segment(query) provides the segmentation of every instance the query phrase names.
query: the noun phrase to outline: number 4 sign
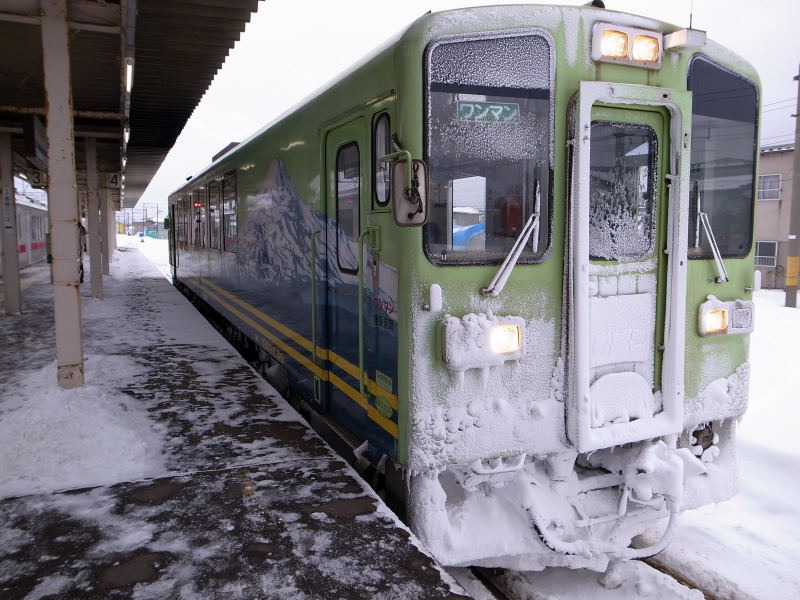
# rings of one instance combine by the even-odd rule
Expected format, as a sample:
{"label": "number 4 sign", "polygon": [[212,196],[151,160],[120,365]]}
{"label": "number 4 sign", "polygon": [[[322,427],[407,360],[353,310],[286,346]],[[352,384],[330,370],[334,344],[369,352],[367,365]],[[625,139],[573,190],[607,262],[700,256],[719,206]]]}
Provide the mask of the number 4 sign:
{"label": "number 4 sign", "polygon": [[117,172],[113,173],[102,173],[101,183],[101,187],[107,188],[111,188],[115,189],[120,188],[121,178],[120,173]]}

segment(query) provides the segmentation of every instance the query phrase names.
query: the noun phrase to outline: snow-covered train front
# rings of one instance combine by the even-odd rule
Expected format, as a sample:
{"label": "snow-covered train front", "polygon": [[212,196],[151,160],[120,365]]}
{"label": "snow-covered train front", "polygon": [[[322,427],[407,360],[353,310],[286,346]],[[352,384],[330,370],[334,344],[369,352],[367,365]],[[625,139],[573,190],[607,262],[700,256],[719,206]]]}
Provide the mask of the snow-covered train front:
{"label": "snow-covered train front", "polygon": [[[748,338],[753,326],[753,207],[757,146],[758,78],[750,66],[697,31],[590,7],[502,6],[427,14],[353,71],[215,162],[171,197],[175,280],[224,318],[267,358],[269,373],[287,381],[294,397],[357,448],[359,457],[383,473],[388,491],[405,496],[411,526],[444,564],[538,568],[557,565],[603,569],[610,559],[652,555],[669,542],[679,511],[729,497],[735,489],[734,429],[747,404]],[[654,525],[658,534],[633,548],[632,539]]]}

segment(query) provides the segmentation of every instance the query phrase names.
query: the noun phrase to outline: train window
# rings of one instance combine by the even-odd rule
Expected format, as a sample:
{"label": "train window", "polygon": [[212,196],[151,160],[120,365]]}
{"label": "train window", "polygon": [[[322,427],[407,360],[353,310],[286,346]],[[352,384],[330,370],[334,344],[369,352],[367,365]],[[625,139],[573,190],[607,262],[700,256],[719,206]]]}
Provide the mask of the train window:
{"label": "train window", "polygon": [[589,226],[589,251],[591,259],[604,260],[633,260],[643,258],[652,254],[655,239],[656,207],[654,202],[656,145],[657,139],[654,131],[648,126],[621,123],[593,122],[591,130]]}
{"label": "train window", "polygon": [[188,224],[189,222],[189,199],[184,196],[178,200],[177,205],[176,218],[177,220],[175,229],[176,241],[178,248],[184,250],[188,247],[189,239],[188,240],[189,230]]}
{"label": "train window", "polygon": [[337,154],[336,165],[337,172],[336,187],[337,211],[337,250],[338,264],[342,270],[350,272],[358,272],[358,246],[360,213],[359,209],[360,197],[360,158],[358,144],[351,142],[340,147]]}
{"label": "train window", "polygon": [[534,212],[540,216],[518,262],[529,263],[542,261],[549,246],[552,117],[551,90],[554,77],[549,40],[539,35],[505,36],[475,40],[445,39],[432,43],[427,50],[426,157],[429,168],[429,223],[423,228],[426,254],[432,262],[448,264],[497,264],[503,261]]}
{"label": "train window", "polygon": [[373,197],[377,206],[384,207],[389,203],[391,187],[391,164],[379,161],[380,157],[388,155],[392,152],[391,139],[390,120],[387,113],[382,113],[374,120],[373,131]]}
{"label": "train window", "polygon": [[192,192],[193,231],[192,238],[194,246],[199,248],[207,245],[206,236],[207,238],[207,206],[205,196],[205,190],[201,187]]}
{"label": "train window", "polygon": [[706,214],[721,254],[726,257],[744,257],[749,253],[752,243],[754,196],[755,157],[758,149],[756,140],[757,92],[754,84],[699,56],[694,58],[690,66],[688,86],[693,93],[690,207],[688,254],[690,258],[710,258],[714,255],[699,217],[701,212]]}
{"label": "train window", "polygon": [[208,192],[209,196],[208,200],[209,232],[209,247],[215,249],[220,249],[220,218],[221,214],[220,205],[220,186],[219,182],[214,181],[209,183],[208,188]]}
{"label": "train window", "polygon": [[39,240],[45,238],[44,231],[44,221],[43,217],[37,216],[32,216],[32,238],[35,240]]}
{"label": "train window", "polygon": [[223,182],[223,241],[225,250],[231,252],[238,252],[238,233],[237,204],[236,171],[231,171],[225,175]]}

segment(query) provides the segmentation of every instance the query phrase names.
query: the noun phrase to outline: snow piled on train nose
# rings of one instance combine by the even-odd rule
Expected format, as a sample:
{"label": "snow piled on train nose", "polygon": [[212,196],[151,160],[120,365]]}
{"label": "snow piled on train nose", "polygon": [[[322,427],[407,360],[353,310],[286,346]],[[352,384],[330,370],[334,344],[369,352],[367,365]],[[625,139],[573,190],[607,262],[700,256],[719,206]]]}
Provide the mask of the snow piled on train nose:
{"label": "snow piled on train nose", "polygon": [[[16,386],[17,394],[6,393],[0,409],[0,438],[3,442],[3,450],[0,454],[0,498],[131,481],[166,472],[162,452],[163,438],[158,428],[141,409],[126,396],[109,394],[105,389],[90,383],[79,389],[63,390],[51,385],[56,379],[56,366],[53,362],[40,370],[26,371]],[[86,361],[87,368],[101,380],[112,374],[131,373],[130,361],[122,356],[89,355]]]}

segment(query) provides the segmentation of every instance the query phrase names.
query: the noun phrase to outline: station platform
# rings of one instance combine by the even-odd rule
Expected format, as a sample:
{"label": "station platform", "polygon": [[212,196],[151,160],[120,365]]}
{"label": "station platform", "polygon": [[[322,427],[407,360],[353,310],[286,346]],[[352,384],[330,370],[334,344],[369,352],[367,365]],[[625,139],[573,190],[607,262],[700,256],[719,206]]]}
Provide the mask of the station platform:
{"label": "station platform", "polygon": [[[22,474],[0,473],[0,583],[0,598],[100,598],[451,599],[467,597],[345,461],[338,457],[277,392],[264,381],[135,247],[136,238],[121,239],[110,277],[104,278],[104,301],[89,298],[89,283],[82,285],[86,386],[77,390],[58,390],[55,382],[53,318],[47,266],[26,269],[22,316],[0,316],[0,424],[14,422],[16,429],[1,429],[0,452],[20,454],[0,464],[21,464]],[[98,439],[76,440],[87,432],[65,433],[66,421],[22,419],[30,395],[75,405],[99,398],[119,413],[89,415]],[[125,417],[146,417],[148,434],[125,443],[117,459],[113,449],[125,432],[104,439],[104,421],[114,433],[125,427]],[[95,447],[102,465],[70,474],[69,450]],[[24,456],[52,444],[53,456],[27,467]],[[36,475],[53,467],[53,480],[42,480]],[[131,464],[130,455],[142,456],[141,465]]]}

